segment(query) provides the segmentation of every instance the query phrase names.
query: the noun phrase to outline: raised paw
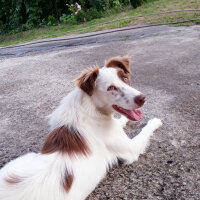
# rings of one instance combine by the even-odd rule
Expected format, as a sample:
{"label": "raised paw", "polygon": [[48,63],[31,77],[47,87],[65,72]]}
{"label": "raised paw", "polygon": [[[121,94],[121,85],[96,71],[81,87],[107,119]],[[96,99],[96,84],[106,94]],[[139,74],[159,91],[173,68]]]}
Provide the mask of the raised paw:
{"label": "raised paw", "polygon": [[119,118],[121,126],[124,127],[125,127],[128,121],[129,121],[128,118],[124,117],[126,116],[121,116],[120,120]]}
{"label": "raised paw", "polygon": [[158,128],[162,127],[163,123],[162,122],[159,118],[154,118],[148,121],[148,125],[150,125],[153,129],[154,130],[158,129]]}

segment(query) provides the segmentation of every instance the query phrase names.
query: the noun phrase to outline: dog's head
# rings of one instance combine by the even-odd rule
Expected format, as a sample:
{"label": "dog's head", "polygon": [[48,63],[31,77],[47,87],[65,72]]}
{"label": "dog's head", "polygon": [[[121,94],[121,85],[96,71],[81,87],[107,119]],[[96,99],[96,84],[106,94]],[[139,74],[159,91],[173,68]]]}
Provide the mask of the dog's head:
{"label": "dog's head", "polygon": [[77,86],[88,95],[89,95],[97,108],[97,109],[103,113],[108,114],[112,113],[116,111],[124,115],[131,120],[136,121],[141,120],[142,116],[141,110],[136,110],[143,105],[145,101],[145,97],[142,93],[130,86],[130,73],[131,75],[130,66],[130,61],[128,57],[116,57],[111,59],[106,63],[104,67],[100,69],[97,67],[86,70],[88,71],[83,72],[81,76],[77,80]]}

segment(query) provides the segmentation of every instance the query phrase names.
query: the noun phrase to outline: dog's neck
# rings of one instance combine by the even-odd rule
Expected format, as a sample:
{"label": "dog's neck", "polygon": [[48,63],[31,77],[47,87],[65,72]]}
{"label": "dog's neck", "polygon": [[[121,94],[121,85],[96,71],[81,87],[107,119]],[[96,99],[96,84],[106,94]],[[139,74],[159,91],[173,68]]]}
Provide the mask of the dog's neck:
{"label": "dog's neck", "polygon": [[85,124],[93,126],[95,122],[96,123],[99,124],[103,121],[108,122],[113,119],[112,118],[112,113],[109,113],[105,110],[101,108],[96,108],[90,96],[89,96],[82,91],[78,88],[76,88],[66,96],[61,102],[57,109],[50,115],[49,114],[49,119],[50,129],[53,130],[64,125],[70,127],[70,126],[74,127],[81,126]]}

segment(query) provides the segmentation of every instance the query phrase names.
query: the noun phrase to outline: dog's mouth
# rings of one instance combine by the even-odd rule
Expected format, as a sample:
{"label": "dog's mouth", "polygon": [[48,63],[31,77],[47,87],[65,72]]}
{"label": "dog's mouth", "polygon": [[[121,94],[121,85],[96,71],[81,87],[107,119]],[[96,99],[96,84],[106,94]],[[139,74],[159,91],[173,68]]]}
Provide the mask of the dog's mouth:
{"label": "dog's mouth", "polygon": [[129,119],[133,121],[137,121],[141,120],[143,116],[141,111],[136,109],[134,110],[128,110],[123,108],[116,105],[111,106],[118,112],[123,115],[124,115]]}

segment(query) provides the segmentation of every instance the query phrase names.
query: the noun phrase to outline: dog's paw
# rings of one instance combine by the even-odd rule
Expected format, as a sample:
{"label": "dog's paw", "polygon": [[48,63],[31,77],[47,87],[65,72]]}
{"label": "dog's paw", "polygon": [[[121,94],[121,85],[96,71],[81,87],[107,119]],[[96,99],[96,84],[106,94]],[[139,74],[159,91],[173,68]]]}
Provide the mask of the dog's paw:
{"label": "dog's paw", "polygon": [[125,127],[126,125],[129,120],[129,119],[124,116],[121,116],[121,118],[119,120],[122,127]]}
{"label": "dog's paw", "polygon": [[162,127],[163,124],[161,120],[157,118],[154,118],[148,121],[148,125],[150,125],[153,129],[154,130],[158,129],[158,128]]}
{"label": "dog's paw", "polygon": [[129,165],[138,160],[139,154],[133,155],[129,154],[131,155],[129,155],[120,160],[120,164],[123,165]]}

